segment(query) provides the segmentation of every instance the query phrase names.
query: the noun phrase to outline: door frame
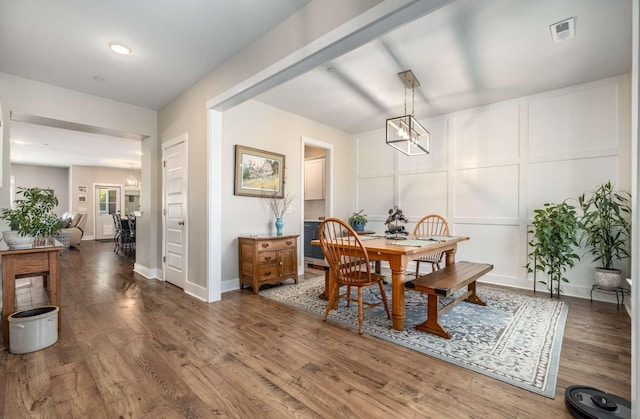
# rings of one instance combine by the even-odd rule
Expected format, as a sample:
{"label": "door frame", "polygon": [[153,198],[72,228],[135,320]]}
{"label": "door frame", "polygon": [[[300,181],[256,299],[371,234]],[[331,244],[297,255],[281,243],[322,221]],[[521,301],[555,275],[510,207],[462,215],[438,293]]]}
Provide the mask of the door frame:
{"label": "door frame", "polygon": [[326,142],[314,139],[309,137],[301,136],[300,168],[301,172],[300,179],[302,179],[300,193],[301,200],[300,209],[301,218],[300,219],[300,230],[302,233],[302,237],[299,241],[300,250],[298,251],[300,263],[298,272],[304,273],[304,244],[305,240],[304,233],[304,217],[305,211],[304,191],[305,167],[304,163],[305,159],[305,145],[325,149],[325,218],[333,217],[333,175],[334,145]]}
{"label": "door frame", "polygon": [[93,218],[93,234],[94,240],[97,239],[97,217],[98,219],[97,208],[96,195],[98,187],[118,187],[120,190],[119,204],[120,204],[118,209],[122,215],[123,208],[124,190],[124,184],[119,184],[100,182],[94,182],[92,185],[92,206],[93,208],[92,212]]}
{"label": "door frame", "polygon": [[188,172],[188,134],[184,133],[162,144],[161,176],[162,190],[162,211],[161,215],[162,219],[162,228],[161,232],[162,238],[162,248],[161,261],[162,271],[161,280],[166,281],[165,277],[166,267],[166,250],[167,246],[165,233],[166,229],[166,186],[165,165],[166,150],[184,141],[184,173],[186,186],[185,191],[186,197],[185,201],[184,214],[183,218],[187,227],[184,233],[185,234],[183,258],[185,262],[183,273],[185,278],[183,291],[195,295],[199,293],[194,294],[188,279],[188,267],[189,263],[188,254],[188,248],[189,228],[190,224],[188,218],[188,203],[189,199],[188,192],[188,185],[189,181]]}

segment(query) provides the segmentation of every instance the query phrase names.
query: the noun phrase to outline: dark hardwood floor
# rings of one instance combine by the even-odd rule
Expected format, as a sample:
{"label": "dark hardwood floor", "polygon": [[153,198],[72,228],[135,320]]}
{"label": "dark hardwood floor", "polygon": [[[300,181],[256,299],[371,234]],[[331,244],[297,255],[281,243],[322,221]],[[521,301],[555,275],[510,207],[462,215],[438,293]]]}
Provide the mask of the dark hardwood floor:
{"label": "dark hardwood floor", "polygon": [[[133,274],[133,260],[114,254],[112,243],[86,242],[62,255],[62,332],[56,345],[25,355],[11,355],[5,347],[0,350],[0,415],[6,418],[142,418],[223,417],[262,418],[308,417],[571,418],[564,405],[564,389],[571,384],[590,385],[630,400],[630,320],[625,310],[616,310],[616,305],[563,297],[570,305],[563,343],[556,398],[549,399],[379,339],[332,323],[323,323],[320,318],[253,294],[248,290],[225,293],[221,302],[208,304],[191,297],[172,285]],[[39,299],[22,295],[18,302],[26,305]],[[19,289],[23,295],[28,285]]]}

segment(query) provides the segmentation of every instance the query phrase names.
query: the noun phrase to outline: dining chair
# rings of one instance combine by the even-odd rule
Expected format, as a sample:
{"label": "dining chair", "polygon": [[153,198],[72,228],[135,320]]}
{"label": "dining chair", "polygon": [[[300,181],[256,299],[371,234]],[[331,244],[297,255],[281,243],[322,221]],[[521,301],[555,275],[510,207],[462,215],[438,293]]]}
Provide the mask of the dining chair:
{"label": "dining chair", "polygon": [[[371,271],[371,266],[368,254],[355,230],[346,222],[337,218],[328,218],[321,223],[319,229],[319,239],[322,250],[330,268],[330,273],[333,278],[330,289],[328,302],[323,320],[326,321],[329,313],[337,304],[340,298],[346,299],[348,308],[351,301],[358,303],[358,333],[362,335],[363,316],[364,306],[370,308],[383,304],[388,318],[391,319],[383,282],[384,276]],[[363,288],[375,284],[379,286],[382,301],[376,302],[363,302]],[[351,298],[351,287],[357,287],[358,299]],[[340,294],[340,289],[343,285],[347,287],[345,294]]]}
{"label": "dining chair", "polygon": [[[448,222],[441,216],[436,214],[425,215],[422,219],[420,219],[414,229],[413,234],[416,236],[445,236],[449,234]],[[415,274],[417,278],[419,275],[420,262],[425,262],[430,263],[433,271],[440,269],[440,264],[444,255],[444,251],[438,253],[430,254],[421,258],[414,260],[416,263],[416,269]]]}

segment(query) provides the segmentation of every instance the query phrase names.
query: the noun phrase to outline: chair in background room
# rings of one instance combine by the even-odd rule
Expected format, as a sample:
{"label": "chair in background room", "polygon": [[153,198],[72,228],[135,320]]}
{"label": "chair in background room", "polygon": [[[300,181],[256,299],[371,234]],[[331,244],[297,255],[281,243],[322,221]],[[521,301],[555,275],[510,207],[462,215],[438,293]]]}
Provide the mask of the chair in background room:
{"label": "chair in background room", "polygon": [[127,218],[123,219],[121,217],[117,212],[111,214],[113,218],[115,227],[114,240],[114,251],[117,255],[121,249],[126,256],[132,255],[135,251],[135,218],[132,220]]}
{"label": "chair in background room", "polygon": [[[413,232],[414,236],[447,236],[449,233],[448,223],[442,216],[434,214],[430,214],[419,220]],[[420,264],[422,262],[430,263],[433,271],[440,269],[440,264],[444,255],[444,252],[438,252],[415,260],[416,264],[416,277],[418,277]]]}
{"label": "chair in background room", "polygon": [[[323,321],[326,321],[330,310],[336,307],[340,298],[345,298],[348,306],[351,301],[358,303],[358,333],[362,335],[363,313],[365,305],[369,308],[383,304],[389,319],[390,315],[385,290],[383,284],[384,276],[371,272],[371,266],[368,254],[358,235],[352,227],[344,221],[336,218],[328,218],[321,223],[319,229],[319,241],[325,257],[329,265],[332,278],[328,302]],[[374,303],[363,301],[363,287],[376,284],[379,286],[382,301]],[[357,287],[358,299],[351,298],[351,287]],[[343,285],[347,286],[345,294],[340,294],[340,288]]]}

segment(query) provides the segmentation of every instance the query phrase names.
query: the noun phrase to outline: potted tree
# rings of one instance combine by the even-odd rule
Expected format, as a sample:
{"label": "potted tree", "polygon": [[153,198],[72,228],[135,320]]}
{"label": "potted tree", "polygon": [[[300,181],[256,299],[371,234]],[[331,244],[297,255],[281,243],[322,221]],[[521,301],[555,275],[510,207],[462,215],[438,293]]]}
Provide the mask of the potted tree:
{"label": "potted tree", "polygon": [[574,247],[578,246],[577,236],[579,224],[574,207],[565,202],[558,204],[545,203],[544,208],[534,210],[533,229],[527,233],[534,235],[529,244],[532,250],[528,254],[529,261],[526,266],[528,272],[541,271],[547,275],[548,281],[538,281],[545,284],[553,295],[555,283],[555,290],[559,296],[561,289],[561,282],[570,282],[564,276],[567,269],[574,266],[579,257],[574,251]]}
{"label": "potted tree", "polygon": [[623,192],[615,192],[609,180],[588,193],[584,193],[577,198],[583,213],[579,220],[580,224],[580,235],[581,243],[594,257],[592,261],[600,263],[600,267],[595,269],[595,282],[599,287],[607,289],[615,289],[620,286],[621,278],[621,271],[615,268],[615,263],[629,256],[628,246],[631,232],[630,214],[631,216],[630,194]]}
{"label": "potted tree", "polygon": [[368,221],[367,215],[363,213],[365,209],[361,209],[360,211],[352,213],[348,220],[349,225],[356,231],[361,233],[364,229]]}
{"label": "potted tree", "polygon": [[13,209],[5,208],[0,210],[0,218],[8,222],[12,230],[3,232],[3,239],[11,249],[30,248],[36,239],[41,239],[51,240],[52,236],[60,232],[60,220],[52,211],[58,203],[57,199],[49,190],[45,190],[38,188],[27,188],[19,187],[16,193],[18,195],[22,195],[22,199],[15,199],[15,204]]}

